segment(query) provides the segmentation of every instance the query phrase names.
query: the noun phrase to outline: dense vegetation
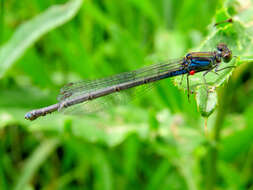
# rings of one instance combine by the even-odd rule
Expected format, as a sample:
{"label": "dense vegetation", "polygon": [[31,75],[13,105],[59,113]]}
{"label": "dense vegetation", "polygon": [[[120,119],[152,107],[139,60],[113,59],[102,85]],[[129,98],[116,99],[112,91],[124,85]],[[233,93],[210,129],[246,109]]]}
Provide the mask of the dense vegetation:
{"label": "dense vegetation", "polygon": [[[252,56],[253,52],[252,39],[253,2],[249,0],[245,1],[227,0],[200,1],[196,0],[87,0],[21,0],[1,0],[0,11],[0,189],[150,189],[190,190],[213,189],[253,189],[253,81]],[[133,100],[123,104],[110,106],[97,114],[67,115],[56,113],[40,118],[32,122],[24,119],[24,114],[30,110],[56,103],[59,90],[65,83],[88,79],[99,78],[126,71],[137,69],[154,62],[166,60],[183,56],[188,52],[198,50],[213,51],[219,42],[226,43],[236,56],[228,65],[235,65],[236,69],[223,70],[219,75],[209,73],[207,79],[210,90],[208,97],[200,74],[191,77],[191,88],[194,92],[188,101],[186,91],[186,80],[180,85],[180,77],[163,80],[148,88],[139,88]],[[233,18],[233,23],[224,23],[214,27],[214,23]]]}

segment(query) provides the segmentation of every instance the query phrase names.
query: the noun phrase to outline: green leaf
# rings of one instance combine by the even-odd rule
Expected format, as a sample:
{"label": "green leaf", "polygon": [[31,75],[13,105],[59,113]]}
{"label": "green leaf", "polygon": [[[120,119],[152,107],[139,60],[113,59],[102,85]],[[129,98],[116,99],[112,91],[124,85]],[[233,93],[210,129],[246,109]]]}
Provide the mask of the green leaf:
{"label": "green leaf", "polygon": [[[249,34],[248,30],[243,24],[238,21],[234,21],[233,23],[225,25],[225,26],[218,29],[211,34],[202,44],[197,51],[213,51],[219,43],[223,43],[227,44],[232,51],[235,56],[229,63],[222,63],[219,68],[219,69],[231,66],[236,66],[242,63],[251,61],[252,56],[248,58],[244,56],[250,52],[252,39]],[[203,73],[201,72],[194,75],[195,76],[190,76],[190,91],[197,91],[197,101],[198,107],[203,117],[207,117],[213,112],[216,106],[217,102],[215,92],[211,95],[207,95],[199,86],[204,85]],[[218,72],[218,75],[212,72],[210,72],[205,76],[206,82],[209,88],[215,89],[223,84],[232,75],[233,68],[229,68]],[[175,84],[180,88],[187,89],[187,83],[185,76],[183,80],[181,85],[181,76],[175,78]],[[242,55],[242,60],[240,59]]]}
{"label": "green leaf", "polygon": [[216,91],[208,92],[206,91],[208,90],[207,87],[203,86],[199,86],[201,87],[198,87],[196,93],[196,97],[197,105],[199,109],[199,111],[203,117],[209,117],[213,112],[217,104],[217,95]]}
{"label": "green leaf", "polygon": [[95,149],[94,154],[93,162],[94,176],[96,182],[94,185],[94,189],[98,189],[101,190],[101,189],[105,190],[109,190],[113,189],[113,185],[114,179],[112,173],[112,169],[105,152],[100,150],[101,149]]}
{"label": "green leaf", "polygon": [[17,181],[17,184],[16,184],[14,189],[16,190],[23,189],[28,186],[29,182],[36,171],[39,167],[47,158],[50,154],[56,148],[59,143],[58,139],[48,139],[41,143],[41,144],[33,153],[27,160],[24,165],[23,171],[21,172],[20,177]]}
{"label": "green leaf", "polygon": [[[221,150],[219,155],[220,159],[224,160],[225,161],[230,161],[234,160],[240,156],[247,152],[252,148],[253,130],[253,121],[252,117],[253,109],[253,105],[247,107],[249,108],[243,114],[245,122],[241,121],[243,127],[241,127],[230,134],[222,139],[220,149]],[[233,125],[237,126],[234,121]]]}
{"label": "green leaf", "polygon": [[0,78],[2,78],[6,72],[13,64],[18,58],[20,58],[27,48],[28,48],[43,35],[55,28],[65,23],[72,18],[73,18],[78,11],[82,3],[82,0],[73,0],[63,5],[56,5],[51,7],[43,13],[21,25],[16,31],[11,38],[6,44],[1,47],[0,52]]}
{"label": "green leaf", "polygon": [[240,56],[240,59],[238,60],[239,64],[246,63],[252,63],[253,61],[253,55],[249,56]]}
{"label": "green leaf", "polygon": [[[201,51],[214,51],[218,43],[226,43],[233,53],[235,55],[239,58],[233,58],[233,60],[228,63],[222,63],[219,68],[223,68],[229,66],[236,66],[239,60],[240,60],[240,56],[245,55],[250,46],[252,39],[247,33],[247,29],[239,22],[235,22],[229,25],[228,25],[212,34],[198,49]],[[228,78],[231,74],[233,69],[224,69],[217,74],[210,72],[206,75],[206,81],[208,85],[217,87],[223,84]],[[190,84],[191,90],[193,90],[200,85],[204,84],[203,77],[203,73],[198,73],[193,76],[190,76]],[[183,80],[182,86],[180,85],[181,77],[176,77],[175,82],[180,88],[187,89],[186,77]]]}

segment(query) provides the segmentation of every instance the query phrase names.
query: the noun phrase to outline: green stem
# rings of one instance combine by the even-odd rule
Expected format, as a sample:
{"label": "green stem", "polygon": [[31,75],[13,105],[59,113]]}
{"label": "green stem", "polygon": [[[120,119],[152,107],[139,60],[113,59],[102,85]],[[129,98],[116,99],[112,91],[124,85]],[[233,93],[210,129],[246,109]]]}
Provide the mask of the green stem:
{"label": "green stem", "polygon": [[[220,131],[227,113],[227,105],[229,101],[230,103],[229,93],[229,89],[230,88],[226,87],[225,88],[220,90],[218,94],[218,99],[219,105],[218,107],[216,119],[214,124],[212,137],[211,142],[208,149],[207,171],[207,178],[206,180],[207,190],[211,190],[215,189],[217,174],[217,164],[218,152],[220,137]],[[226,85],[229,86],[230,84]]]}
{"label": "green stem", "polygon": [[210,145],[209,144],[207,159],[207,175],[206,184],[207,190],[214,190],[216,185],[217,171],[217,161],[219,150],[220,134],[221,128],[226,117],[228,109],[228,105],[232,103],[232,100],[233,92],[241,82],[240,76],[242,76],[242,73],[248,69],[247,65],[246,67],[239,67],[243,69],[239,69],[238,67],[237,72],[234,72],[228,83],[225,87],[218,92],[218,107],[216,119],[213,128],[213,132]]}
{"label": "green stem", "polygon": [[0,0],[0,44],[1,44],[3,40],[4,30],[4,0]]}

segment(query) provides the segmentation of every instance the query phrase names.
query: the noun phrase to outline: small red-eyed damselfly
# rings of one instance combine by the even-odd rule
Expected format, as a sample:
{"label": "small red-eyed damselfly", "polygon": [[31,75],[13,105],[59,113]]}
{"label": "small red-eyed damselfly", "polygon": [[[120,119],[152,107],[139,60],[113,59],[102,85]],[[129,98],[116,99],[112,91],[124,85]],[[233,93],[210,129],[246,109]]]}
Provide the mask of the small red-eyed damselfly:
{"label": "small red-eyed damselfly", "polygon": [[[232,52],[225,43],[220,43],[215,51],[203,52],[194,52],[188,53],[185,57],[175,60],[155,64],[133,71],[127,72],[104,78],[95,80],[70,83],[63,87],[58,98],[59,103],[42,108],[33,110],[25,114],[25,119],[30,120],[34,120],[40,116],[44,116],[55,111],[59,111],[67,108],[74,107],[77,105],[85,107],[89,106],[92,107],[92,102],[103,97],[114,96],[118,94],[119,92],[142,85],[152,83],[164,79],[180,75],[187,75],[187,81],[188,99],[189,97],[189,76],[199,72],[203,72],[203,78],[205,83],[205,75],[211,71],[217,72],[224,69],[234,67],[232,66],[219,69],[219,66],[222,61],[228,63],[232,58]],[[94,111],[95,109],[91,110],[89,111]]]}

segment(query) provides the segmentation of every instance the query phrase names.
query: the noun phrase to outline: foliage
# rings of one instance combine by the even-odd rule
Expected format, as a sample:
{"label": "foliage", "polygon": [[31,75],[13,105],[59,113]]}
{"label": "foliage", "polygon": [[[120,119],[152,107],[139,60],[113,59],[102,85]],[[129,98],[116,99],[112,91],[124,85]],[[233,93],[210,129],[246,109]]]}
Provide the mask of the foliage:
{"label": "foliage", "polygon": [[[230,0],[224,2],[220,0],[211,1],[183,0],[143,0],[101,1],[75,0],[65,1],[61,0],[7,1],[2,0],[0,12],[1,41],[0,52],[0,184],[1,189],[129,189],[253,189],[253,151],[252,147],[253,129],[252,32],[253,2]],[[188,102],[186,92],[186,80],[180,85],[181,76],[171,79],[167,79],[158,83],[149,91],[136,100],[126,105],[120,105],[93,115],[72,116],[55,113],[32,122],[24,121],[24,115],[27,111],[55,103],[59,89],[66,83],[89,78],[98,78],[121,72],[139,68],[153,60],[163,60],[180,57],[191,51],[203,50],[212,51],[219,42],[224,42],[231,48],[235,56],[228,65],[237,65],[236,69],[224,70],[217,75],[211,73],[207,75],[209,93],[206,92],[201,73],[191,77],[191,90],[195,91]],[[214,23],[226,20],[233,17],[233,23],[223,23],[214,28]]]}

